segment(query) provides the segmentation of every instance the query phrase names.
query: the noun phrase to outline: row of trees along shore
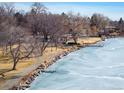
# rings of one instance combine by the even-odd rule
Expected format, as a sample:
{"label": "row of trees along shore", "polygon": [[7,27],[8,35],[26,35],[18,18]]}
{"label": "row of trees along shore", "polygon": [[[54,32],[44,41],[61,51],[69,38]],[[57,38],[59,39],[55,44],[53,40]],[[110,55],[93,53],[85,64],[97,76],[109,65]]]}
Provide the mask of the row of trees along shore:
{"label": "row of trees along shore", "polygon": [[[118,21],[113,21],[106,17],[101,14],[96,13],[94,14],[90,17],[85,16],[81,16],[80,13],[75,14],[71,12],[66,13],[62,12],[61,14],[53,14],[50,12],[48,10],[42,3],[33,3],[31,7],[31,10],[26,12],[19,11],[17,12],[15,7],[13,3],[1,3],[0,6],[0,46],[2,50],[4,56],[9,55],[11,55],[13,64],[12,70],[16,70],[16,66],[19,61],[23,59],[34,57],[41,56],[43,55],[43,51],[45,50],[47,46],[51,44],[57,47],[58,46],[63,45],[64,41],[63,42],[63,37],[66,37],[67,34],[70,34],[76,45],[77,41],[77,38],[84,35],[89,36],[94,36],[94,32],[98,32],[103,29],[107,26],[114,26],[119,27],[120,31],[122,31],[123,33],[124,27],[124,23],[122,18]],[[81,33],[84,29],[85,33]]]}

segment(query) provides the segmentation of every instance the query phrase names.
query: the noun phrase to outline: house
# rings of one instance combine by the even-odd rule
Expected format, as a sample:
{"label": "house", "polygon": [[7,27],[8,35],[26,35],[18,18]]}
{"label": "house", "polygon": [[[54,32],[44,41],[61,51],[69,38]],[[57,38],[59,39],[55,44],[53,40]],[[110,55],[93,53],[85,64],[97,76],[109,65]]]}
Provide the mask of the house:
{"label": "house", "polygon": [[65,43],[70,40],[72,39],[72,35],[70,34],[65,34],[61,36],[61,42]]}
{"label": "house", "polygon": [[98,32],[99,36],[105,35],[106,36],[117,36],[119,32],[119,29],[117,27],[113,26],[106,26],[106,27]]}

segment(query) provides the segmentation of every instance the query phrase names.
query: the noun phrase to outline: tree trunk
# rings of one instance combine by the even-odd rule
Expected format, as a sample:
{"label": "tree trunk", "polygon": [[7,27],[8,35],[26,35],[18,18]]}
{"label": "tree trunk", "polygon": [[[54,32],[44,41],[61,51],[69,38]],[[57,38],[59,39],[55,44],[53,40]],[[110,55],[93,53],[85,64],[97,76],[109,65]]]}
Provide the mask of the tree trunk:
{"label": "tree trunk", "polygon": [[77,44],[77,40],[75,39],[74,38],[74,43]]}
{"label": "tree trunk", "polygon": [[48,36],[46,35],[44,35],[44,39],[46,43],[48,40]]}
{"label": "tree trunk", "polygon": [[12,70],[16,70],[16,68],[17,62],[14,62]]}
{"label": "tree trunk", "polygon": [[76,36],[73,36],[74,43],[77,44],[77,40]]}

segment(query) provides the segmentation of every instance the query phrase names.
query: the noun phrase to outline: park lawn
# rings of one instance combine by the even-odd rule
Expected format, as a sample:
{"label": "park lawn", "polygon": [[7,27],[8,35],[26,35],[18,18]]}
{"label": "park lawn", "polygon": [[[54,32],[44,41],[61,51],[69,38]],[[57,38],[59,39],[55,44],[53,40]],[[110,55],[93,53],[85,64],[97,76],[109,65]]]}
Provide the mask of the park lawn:
{"label": "park lawn", "polygon": [[79,38],[78,40],[78,44],[79,42],[82,46],[84,43],[93,44],[91,43],[96,43],[96,42],[101,40],[101,38],[97,38],[95,37],[89,38],[90,37],[83,39],[84,38]]}
{"label": "park lawn", "polygon": [[[21,60],[17,65],[17,69],[12,71],[9,70],[11,70],[13,65],[12,58],[9,56],[3,56],[1,50],[0,52],[0,73],[4,73],[5,77],[3,78],[6,80],[11,78],[11,76],[14,76],[22,70],[30,65],[31,65],[35,63],[33,59],[25,60]],[[1,77],[1,76],[0,75],[0,77]],[[1,80],[0,79],[0,81],[1,81]]]}

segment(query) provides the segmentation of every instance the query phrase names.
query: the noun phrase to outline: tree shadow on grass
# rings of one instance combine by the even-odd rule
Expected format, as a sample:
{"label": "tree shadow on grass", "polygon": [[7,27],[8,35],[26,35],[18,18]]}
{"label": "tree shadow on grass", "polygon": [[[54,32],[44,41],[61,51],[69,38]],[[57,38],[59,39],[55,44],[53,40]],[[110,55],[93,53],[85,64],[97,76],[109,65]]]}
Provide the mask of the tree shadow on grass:
{"label": "tree shadow on grass", "polygon": [[10,71],[13,71],[11,70],[7,70],[7,71],[2,74],[4,75],[0,74],[0,81],[10,80],[17,79],[23,77],[20,75],[9,74],[11,75],[5,74],[6,73]]}
{"label": "tree shadow on grass", "polygon": [[11,69],[0,69],[0,79],[3,78],[4,80],[5,74],[6,73],[12,71]]}
{"label": "tree shadow on grass", "polygon": [[12,71],[11,69],[0,69],[0,74],[4,74],[4,73]]}

